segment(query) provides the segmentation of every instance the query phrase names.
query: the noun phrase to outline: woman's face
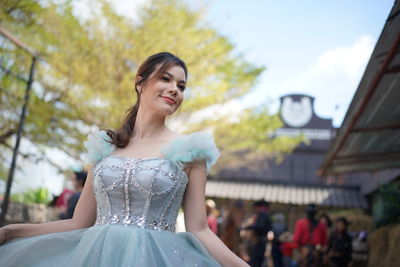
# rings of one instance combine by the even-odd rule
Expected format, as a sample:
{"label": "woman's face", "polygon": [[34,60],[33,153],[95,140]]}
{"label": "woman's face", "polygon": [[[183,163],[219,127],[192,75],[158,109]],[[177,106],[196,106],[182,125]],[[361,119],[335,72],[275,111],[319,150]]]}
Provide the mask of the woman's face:
{"label": "woman's face", "polygon": [[186,77],[183,68],[179,66],[172,66],[158,77],[151,80],[155,75],[155,73],[151,74],[149,81],[137,89],[141,92],[140,108],[165,116],[173,114],[179,107],[183,100],[183,92],[186,86]]}

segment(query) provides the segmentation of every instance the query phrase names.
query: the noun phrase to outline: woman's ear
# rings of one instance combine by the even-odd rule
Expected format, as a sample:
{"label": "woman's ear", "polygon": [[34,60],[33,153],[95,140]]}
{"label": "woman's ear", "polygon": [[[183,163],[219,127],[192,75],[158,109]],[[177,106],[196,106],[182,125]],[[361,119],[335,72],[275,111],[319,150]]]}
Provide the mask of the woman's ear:
{"label": "woman's ear", "polygon": [[137,76],[135,80],[136,88],[135,88],[138,93],[140,94],[141,92],[141,86],[138,85],[138,84],[142,79],[142,77],[141,76]]}

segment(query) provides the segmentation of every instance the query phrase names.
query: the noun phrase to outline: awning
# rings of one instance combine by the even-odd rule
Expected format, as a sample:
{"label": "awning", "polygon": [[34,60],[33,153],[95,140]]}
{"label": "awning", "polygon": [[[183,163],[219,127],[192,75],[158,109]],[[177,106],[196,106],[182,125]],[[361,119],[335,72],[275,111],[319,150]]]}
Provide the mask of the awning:
{"label": "awning", "polygon": [[304,205],[312,203],[322,206],[340,208],[361,208],[363,209],[367,207],[367,203],[356,188],[350,188],[327,186],[307,186],[283,184],[253,183],[247,182],[226,181],[208,180],[206,187],[206,197],[212,197],[233,199],[254,200],[258,200],[263,199],[268,202],[272,203],[276,203],[300,205]]}
{"label": "awning", "polygon": [[342,125],[319,170],[319,174],[323,176],[334,174],[351,172],[372,171],[400,167],[400,1],[396,1],[390,13],[380,37],[376,45]]}

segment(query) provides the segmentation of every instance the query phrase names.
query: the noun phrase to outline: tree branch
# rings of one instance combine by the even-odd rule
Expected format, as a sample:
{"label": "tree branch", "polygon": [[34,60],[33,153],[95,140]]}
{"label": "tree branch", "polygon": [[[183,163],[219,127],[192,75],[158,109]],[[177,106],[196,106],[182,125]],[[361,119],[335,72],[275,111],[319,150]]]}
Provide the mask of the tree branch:
{"label": "tree branch", "polygon": [[6,145],[6,140],[12,136],[13,135],[17,133],[17,130],[15,129],[9,129],[9,130],[4,133],[5,134],[0,135],[0,144],[2,144]]}

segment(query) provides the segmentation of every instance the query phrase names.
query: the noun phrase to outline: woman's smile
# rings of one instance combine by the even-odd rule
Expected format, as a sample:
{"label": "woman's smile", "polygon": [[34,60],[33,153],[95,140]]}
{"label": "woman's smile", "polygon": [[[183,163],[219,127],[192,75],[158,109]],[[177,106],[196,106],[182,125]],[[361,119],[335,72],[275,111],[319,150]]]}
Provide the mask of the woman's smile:
{"label": "woman's smile", "polygon": [[165,96],[161,96],[161,98],[162,98],[168,103],[172,104],[176,104],[176,100],[170,97]]}

